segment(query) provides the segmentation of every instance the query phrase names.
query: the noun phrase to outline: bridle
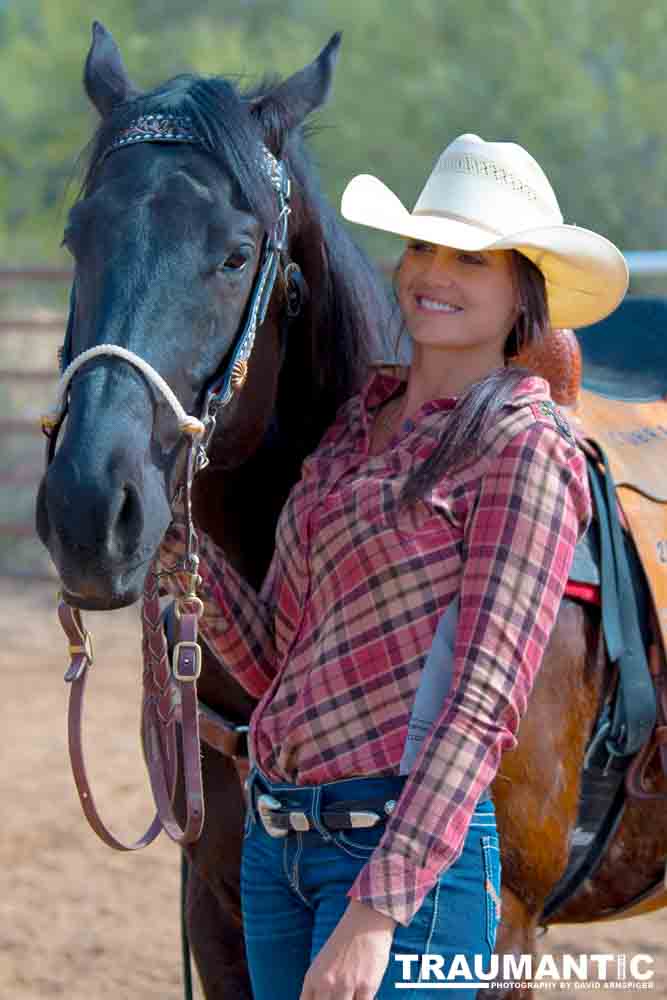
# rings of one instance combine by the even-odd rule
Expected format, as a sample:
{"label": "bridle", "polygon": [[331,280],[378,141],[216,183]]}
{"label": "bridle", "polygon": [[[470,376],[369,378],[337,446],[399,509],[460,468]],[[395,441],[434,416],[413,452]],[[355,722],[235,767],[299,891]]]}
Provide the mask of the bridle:
{"label": "bridle", "polygon": [[[290,318],[298,315],[304,283],[297,265],[288,259],[287,242],[291,187],[286,165],[262,145],[259,150],[261,165],[277,197],[278,218],[265,238],[260,263],[247,307],[245,322],[224,371],[207,387],[200,416],[188,415],[165,380],[139,355],[115,344],[100,344],[71,359],[76,293],[73,284],[67,330],[61,356],[61,374],[54,411],[42,418],[42,428],[47,437],[46,469],[55,455],[58,434],[67,412],[69,387],[76,372],[99,357],[115,357],[135,367],[170,406],[187,441],[185,473],[176,495],[183,498],[186,537],[183,564],[168,569],[183,583],[183,592],[175,603],[175,642],[172,663],[169,659],[159,600],[159,569],[156,558],[147,575],[143,593],[142,621],[144,658],[142,732],[145,755],[157,812],[146,833],[131,845],[120,840],[104,825],[95,805],[84,764],[81,728],[86,677],[93,660],[92,639],[83,624],[80,610],[60,598],[57,615],[69,641],[70,663],[64,680],[71,685],[68,712],[68,734],[71,765],[82,808],[92,828],[109,846],[125,851],[147,847],[163,828],[181,846],[197,840],[203,828],[204,812],[200,754],[200,721],[202,738],[213,747],[234,757],[242,727],[233,726],[198,702],[196,684],[201,668],[201,650],[198,640],[198,622],[204,606],[197,594],[199,557],[197,535],[192,515],[192,489],[195,475],[208,465],[208,450],[219,415],[244,384],[256,333],[264,320],[280,269],[283,274]],[[156,114],[139,117],[115,136],[101,155],[100,162],[117,149],[144,142],[187,143],[205,148],[189,118]],[[178,756],[177,725],[180,721],[186,817],[181,827],[173,811]]]}

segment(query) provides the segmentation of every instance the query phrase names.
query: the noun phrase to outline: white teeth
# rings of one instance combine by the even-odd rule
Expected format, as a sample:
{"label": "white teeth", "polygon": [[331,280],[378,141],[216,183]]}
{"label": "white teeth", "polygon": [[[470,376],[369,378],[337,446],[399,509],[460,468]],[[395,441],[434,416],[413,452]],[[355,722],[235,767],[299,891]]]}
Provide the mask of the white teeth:
{"label": "white teeth", "polygon": [[418,296],[418,303],[420,307],[429,310],[450,313],[455,313],[461,311],[461,307],[454,306],[447,303],[443,303],[423,296]]}

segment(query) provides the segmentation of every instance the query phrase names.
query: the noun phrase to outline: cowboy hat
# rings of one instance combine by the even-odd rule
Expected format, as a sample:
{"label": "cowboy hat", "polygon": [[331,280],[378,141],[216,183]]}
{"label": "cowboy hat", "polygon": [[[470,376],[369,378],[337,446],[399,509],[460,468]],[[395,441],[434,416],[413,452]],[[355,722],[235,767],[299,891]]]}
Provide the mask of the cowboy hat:
{"label": "cowboy hat", "polygon": [[530,259],[545,276],[550,321],[553,327],[582,327],[598,321],[613,311],[624,297],[628,284],[628,268],[622,253],[608,239],[581,227],[565,224],[553,190],[539,164],[518,143],[488,142],[473,134],[464,134],[453,141],[440,155],[411,213],[379,179],[369,175],[356,176],[346,185],[340,209],[347,220],[409,238],[469,251],[516,250]]}

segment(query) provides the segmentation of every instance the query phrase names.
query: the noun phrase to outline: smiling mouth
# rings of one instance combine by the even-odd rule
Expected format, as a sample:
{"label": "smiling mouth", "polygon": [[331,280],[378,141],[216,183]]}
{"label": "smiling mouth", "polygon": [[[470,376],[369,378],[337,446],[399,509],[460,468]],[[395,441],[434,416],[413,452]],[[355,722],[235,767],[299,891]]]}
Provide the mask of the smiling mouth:
{"label": "smiling mouth", "polygon": [[419,309],[429,312],[434,312],[450,314],[455,314],[463,311],[462,307],[457,306],[447,302],[441,301],[422,295],[418,295],[414,298]]}

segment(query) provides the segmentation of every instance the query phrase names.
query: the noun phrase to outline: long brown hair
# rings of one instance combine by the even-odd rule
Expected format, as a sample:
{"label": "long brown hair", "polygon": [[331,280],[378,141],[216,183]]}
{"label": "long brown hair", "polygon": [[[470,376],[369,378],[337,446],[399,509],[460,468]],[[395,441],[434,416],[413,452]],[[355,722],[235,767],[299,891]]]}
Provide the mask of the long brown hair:
{"label": "long brown hair", "polygon": [[[400,504],[410,504],[422,497],[447,473],[457,470],[478,457],[488,429],[496,423],[501,410],[510,400],[518,383],[529,373],[527,369],[515,366],[494,371],[472,386],[459,400],[451,412],[439,441],[432,453],[412,471],[401,493]],[[504,353],[506,362],[519,355],[525,349],[538,343],[547,333],[549,326],[547,299],[545,281],[541,271],[526,257],[517,251],[512,251],[520,308],[518,317],[505,343]],[[400,261],[395,276],[400,268]]]}

